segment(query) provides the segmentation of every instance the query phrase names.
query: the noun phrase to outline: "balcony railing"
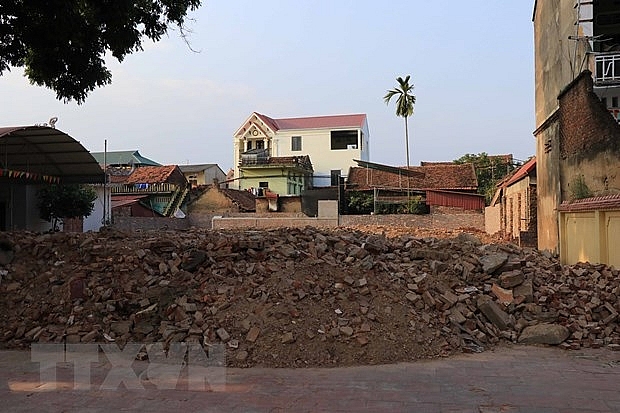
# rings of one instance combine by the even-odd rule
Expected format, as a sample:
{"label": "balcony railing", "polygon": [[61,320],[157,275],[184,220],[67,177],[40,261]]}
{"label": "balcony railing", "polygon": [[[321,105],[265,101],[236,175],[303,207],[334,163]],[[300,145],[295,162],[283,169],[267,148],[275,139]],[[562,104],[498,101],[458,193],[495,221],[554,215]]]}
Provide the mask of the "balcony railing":
{"label": "balcony railing", "polygon": [[257,165],[261,165],[269,163],[270,155],[270,150],[262,148],[260,149],[256,149],[245,152],[241,154],[240,158],[240,163],[242,166]]}
{"label": "balcony railing", "polygon": [[130,194],[139,193],[150,194],[171,193],[177,190],[178,185],[169,183],[156,183],[154,184],[112,184],[110,187],[112,194]]}
{"label": "balcony railing", "polygon": [[600,54],[595,56],[595,83],[600,84],[611,84],[620,83],[620,54],[616,53],[612,54]]}

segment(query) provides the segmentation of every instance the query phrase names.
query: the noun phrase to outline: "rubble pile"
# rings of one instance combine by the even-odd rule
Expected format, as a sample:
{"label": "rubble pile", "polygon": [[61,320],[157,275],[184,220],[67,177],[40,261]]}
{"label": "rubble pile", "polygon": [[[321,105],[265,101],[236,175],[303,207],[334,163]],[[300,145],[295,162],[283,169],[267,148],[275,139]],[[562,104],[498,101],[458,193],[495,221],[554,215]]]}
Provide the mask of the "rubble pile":
{"label": "rubble pile", "polygon": [[326,366],[385,363],[446,356],[458,352],[479,352],[505,342],[551,344],[566,348],[597,347],[620,348],[620,280],[617,268],[598,265],[561,266],[553,256],[507,243],[484,244],[468,231],[438,239],[409,229],[386,235],[386,231],[343,229],[333,231],[311,228],[262,231],[213,231],[201,230],[124,233],[113,230],[82,234],[63,233],[41,234],[22,232],[9,233],[0,242],[0,347],[28,349],[31,343],[106,343],[197,342],[204,346],[225,342],[229,366]]}

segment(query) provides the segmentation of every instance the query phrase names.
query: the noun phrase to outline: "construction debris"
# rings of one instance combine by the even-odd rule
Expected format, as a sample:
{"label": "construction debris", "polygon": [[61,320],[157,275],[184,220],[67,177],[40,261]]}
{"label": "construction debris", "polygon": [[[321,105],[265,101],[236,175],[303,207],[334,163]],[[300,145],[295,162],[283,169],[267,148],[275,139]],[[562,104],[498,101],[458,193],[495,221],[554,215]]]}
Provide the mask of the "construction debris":
{"label": "construction debris", "polygon": [[27,349],[33,343],[151,343],[196,342],[205,346],[225,342],[229,366],[326,366],[385,363],[446,356],[458,352],[483,351],[503,342],[553,344],[568,349],[595,347],[620,348],[620,271],[604,265],[579,264],[564,267],[551,255],[505,243],[490,243],[482,237],[456,231],[430,234],[403,228],[396,232],[375,228],[327,230],[307,228],[260,231],[211,231],[201,230],[125,233],[112,230],[86,234],[13,232],[2,243],[0,298],[0,346]]}

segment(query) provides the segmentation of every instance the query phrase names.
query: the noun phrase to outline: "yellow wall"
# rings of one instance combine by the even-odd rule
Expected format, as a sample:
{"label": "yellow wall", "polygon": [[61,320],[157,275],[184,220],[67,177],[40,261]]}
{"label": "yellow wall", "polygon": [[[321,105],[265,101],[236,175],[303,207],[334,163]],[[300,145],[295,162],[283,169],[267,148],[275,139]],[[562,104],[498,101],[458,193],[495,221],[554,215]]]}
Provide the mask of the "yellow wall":
{"label": "yellow wall", "polygon": [[560,257],[562,264],[573,264],[579,262],[601,263],[620,267],[620,211],[589,211],[587,212],[560,212]]}
{"label": "yellow wall", "polygon": [[271,192],[283,195],[287,194],[287,171],[283,169],[269,168],[249,168],[241,170],[241,175],[242,179],[239,179],[239,189],[244,190],[251,188],[259,188],[260,182],[268,182],[268,187]]}

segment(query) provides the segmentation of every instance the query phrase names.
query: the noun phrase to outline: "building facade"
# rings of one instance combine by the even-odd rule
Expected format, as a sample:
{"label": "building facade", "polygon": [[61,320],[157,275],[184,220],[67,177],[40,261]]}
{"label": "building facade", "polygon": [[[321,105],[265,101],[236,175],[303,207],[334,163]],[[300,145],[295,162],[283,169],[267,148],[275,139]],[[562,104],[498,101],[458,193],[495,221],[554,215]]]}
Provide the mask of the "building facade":
{"label": "building facade", "polygon": [[606,195],[620,190],[620,176],[615,171],[620,160],[617,144],[620,89],[620,4],[612,0],[587,1],[539,0],[534,3],[535,86],[536,124],[535,130],[537,163],[537,220],[539,249],[560,252],[559,205],[574,198],[574,188],[578,182],[583,182],[593,195]]}
{"label": "building facade", "polygon": [[275,119],[254,111],[234,134],[233,138],[234,156],[234,179],[230,187],[245,189],[249,188],[240,169],[243,163],[252,156],[266,160],[270,158],[284,158],[308,156],[313,167],[312,186],[321,187],[336,185],[340,176],[345,176],[350,167],[356,166],[354,160],[369,160],[369,134],[366,114],[359,114]]}

